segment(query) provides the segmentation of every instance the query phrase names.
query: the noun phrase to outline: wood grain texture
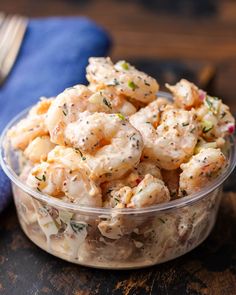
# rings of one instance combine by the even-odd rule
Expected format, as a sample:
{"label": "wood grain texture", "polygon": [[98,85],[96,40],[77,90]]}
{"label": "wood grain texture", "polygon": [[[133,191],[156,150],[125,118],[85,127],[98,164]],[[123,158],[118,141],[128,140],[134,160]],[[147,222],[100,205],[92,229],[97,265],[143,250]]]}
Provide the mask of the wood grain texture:
{"label": "wood grain texture", "polygon": [[114,44],[112,55],[113,59],[124,58],[147,59],[145,58],[168,60],[172,59],[181,61],[198,62],[209,62],[217,68],[218,73],[215,85],[214,95],[222,96],[226,102],[230,104],[235,114],[236,112],[236,104],[234,96],[235,89],[236,57],[236,2],[233,0],[178,0],[174,1],[166,0],[56,0],[42,0],[38,1],[26,0],[1,0],[0,9],[9,13],[19,13],[30,16],[69,15],[84,15],[90,17],[103,26],[109,31],[114,40]]}
{"label": "wood grain texture", "polygon": [[[0,9],[10,13],[19,13],[31,16],[66,15],[87,15],[105,27],[111,34],[114,40],[112,55],[113,59],[127,58],[140,68],[157,77],[162,84],[166,81],[172,82],[183,76],[207,86],[212,93],[222,97],[231,107],[236,114],[235,86],[236,64],[236,4],[234,0],[213,1],[209,0],[190,1],[134,0],[121,1],[115,0],[67,0],[44,0],[40,1],[22,0],[1,0]],[[0,216],[0,294],[7,295],[39,295],[43,294],[54,295],[101,295],[135,295],[139,294],[162,295],[188,294],[195,295],[236,295],[236,187],[235,172],[225,186],[225,191],[218,218],[215,228],[207,240],[195,250],[182,257],[161,265],[140,270],[126,271],[110,271],[91,269],[67,263],[44,252],[30,242],[20,229],[13,205]]]}

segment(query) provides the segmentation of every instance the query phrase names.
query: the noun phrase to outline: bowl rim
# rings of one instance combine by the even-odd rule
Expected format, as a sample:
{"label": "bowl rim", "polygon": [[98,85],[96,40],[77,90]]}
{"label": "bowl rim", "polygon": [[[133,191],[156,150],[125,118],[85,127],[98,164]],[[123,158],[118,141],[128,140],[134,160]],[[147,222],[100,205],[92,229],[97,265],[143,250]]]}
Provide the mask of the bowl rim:
{"label": "bowl rim", "polygon": [[[8,123],[4,129],[1,134],[0,141],[0,164],[3,170],[12,182],[25,192],[29,194],[34,198],[47,204],[61,209],[79,212],[97,214],[102,214],[102,215],[118,213],[121,214],[129,214],[129,215],[167,211],[183,207],[187,205],[191,205],[196,202],[205,197],[210,193],[218,188],[228,177],[232,172],[236,164],[236,153],[235,136],[230,134],[229,138],[230,147],[229,158],[229,162],[227,168],[224,172],[209,184],[199,191],[189,196],[170,201],[170,202],[158,204],[153,206],[141,208],[105,208],[81,206],[77,204],[67,203],[62,200],[50,196],[37,191],[33,189],[21,181],[17,175],[7,162],[6,158],[4,154],[4,144],[7,137],[7,133],[10,128],[16,124],[19,120],[24,118],[32,106],[30,106],[22,111],[17,115]],[[171,95],[168,93],[164,92],[158,92],[159,96],[164,96],[170,99]]]}

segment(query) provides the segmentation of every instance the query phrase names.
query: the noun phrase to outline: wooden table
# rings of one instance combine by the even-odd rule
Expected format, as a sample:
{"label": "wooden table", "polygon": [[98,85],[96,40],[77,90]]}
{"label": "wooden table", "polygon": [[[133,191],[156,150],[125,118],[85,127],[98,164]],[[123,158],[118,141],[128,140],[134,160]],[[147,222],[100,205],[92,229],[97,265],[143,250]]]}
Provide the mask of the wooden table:
{"label": "wooden table", "polygon": [[110,33],[114,41],[112,55],[114,59],[123,58],[139,60],[144,58],[146,61],[167,60],[173,60],[193,62],[209,62],[213,64],[217,67],[218,73],[215,85],[215,93],[219,96],[223,96],[225,101],[230,104],[234,112],[236,112],[236,103],[233,103],[235,95],[236,51],[236,4],[235,0],[222,0],[218,1],[212,0],[135,0],[44,0],[37,1],[27,0],[1,0],[0,9],[9,13],[19,13],[30,16],[69,15],[86,15],[105,27]]}
{"label": "wooden table", "polygon": [[[20,0],[16,1],[1,0],[1,10],[11,13],[20,13],[31,16],[64,15],[80,15],[84,14],[91,17],[108,29],[114,40],[112,55],[114,59],[123,58],[131,59],[139,66],[163,80],[173,80],[182,75],[197,80],[205,65],[214,66],[217,71],[212,90],[215,95],[222,96],[236,114],[235,88],[236,62],[236,4],[234,0],[213,1],[209,0],[201,1],[158,1],[150,0],[122,1],[96,0],[84,1],[64,1],[60,0],[40,1]],[[77,295],[98,294],[104,295],[113,294],[135,295],[140,294],[196,294],[228,295],[236,294],[236,185],[234,175],[226,186],[225,191],[216,226],[210,236],[200,247],[188,254],[173,261],[157,266],[140,270],[126,271],[108,271],[91,269],[70,264],[54,257],[44,252],[32,244],[25,236],[19,226],[13,205],[0,216],[0,294],[8,295],[69,294]]]}

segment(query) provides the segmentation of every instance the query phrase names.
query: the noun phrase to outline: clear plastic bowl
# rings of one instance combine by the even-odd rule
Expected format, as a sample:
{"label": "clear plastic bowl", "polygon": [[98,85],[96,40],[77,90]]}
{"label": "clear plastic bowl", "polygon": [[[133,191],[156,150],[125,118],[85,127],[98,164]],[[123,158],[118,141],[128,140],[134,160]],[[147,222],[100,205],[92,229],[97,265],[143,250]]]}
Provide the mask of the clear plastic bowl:
{"label": "clear plastic bowl", "polygon": [[22,228],[26,235],[39,247],[56,256],[71,262],[82,265],[99,268],[120,269],[139,268],[161,263],[183,255],[196,247],[206,239],[215,223],[222,192],[222,184],[234,169],[236,159],[234,137],[229,138],[229,149],[228,156],[229,164],[226,170],[208,186],[192,196],[179,199],[166,203],[146,208],[136,209],[118,209],[81,207],[77,205],[66,203],[58,199],[50,197],[28,187],[18,176],[19,171],[18,154],[10,145],[6,136],[8,130],[20,120],[26,116],[28,110],[25,110],[10,122],[3,132],[1,139],[1,166],[10,179],[12,184],[14,199],[19,220]]}

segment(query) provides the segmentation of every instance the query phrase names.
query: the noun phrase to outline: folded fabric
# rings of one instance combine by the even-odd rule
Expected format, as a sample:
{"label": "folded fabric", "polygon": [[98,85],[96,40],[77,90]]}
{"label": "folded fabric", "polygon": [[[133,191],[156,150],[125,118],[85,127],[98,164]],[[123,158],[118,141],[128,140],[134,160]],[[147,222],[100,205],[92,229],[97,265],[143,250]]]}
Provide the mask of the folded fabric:
{"label": "folded fabric", "polygon": [[[85,72],[85,68],[88,62],[89,56],[103,56],[107,55],[110,45],[110,38],[104,30],[91,21],[86,18],[80,17],[73,17],[67,18],[53,17],[45,19],[36,19],[30,20],[28,26],[24,40],[18,58],[10,75],[5,83],[0,89],[0,133],[9,120],[13,118],[16,114],[25,108],[35,103],[40,96],[44,96],[48,97],[53,96],[64,90],[65,88],[78,83],[86,83]],[[9,181],[0,168],[0,212],[4,209],[11,199],[11,191]]]}

